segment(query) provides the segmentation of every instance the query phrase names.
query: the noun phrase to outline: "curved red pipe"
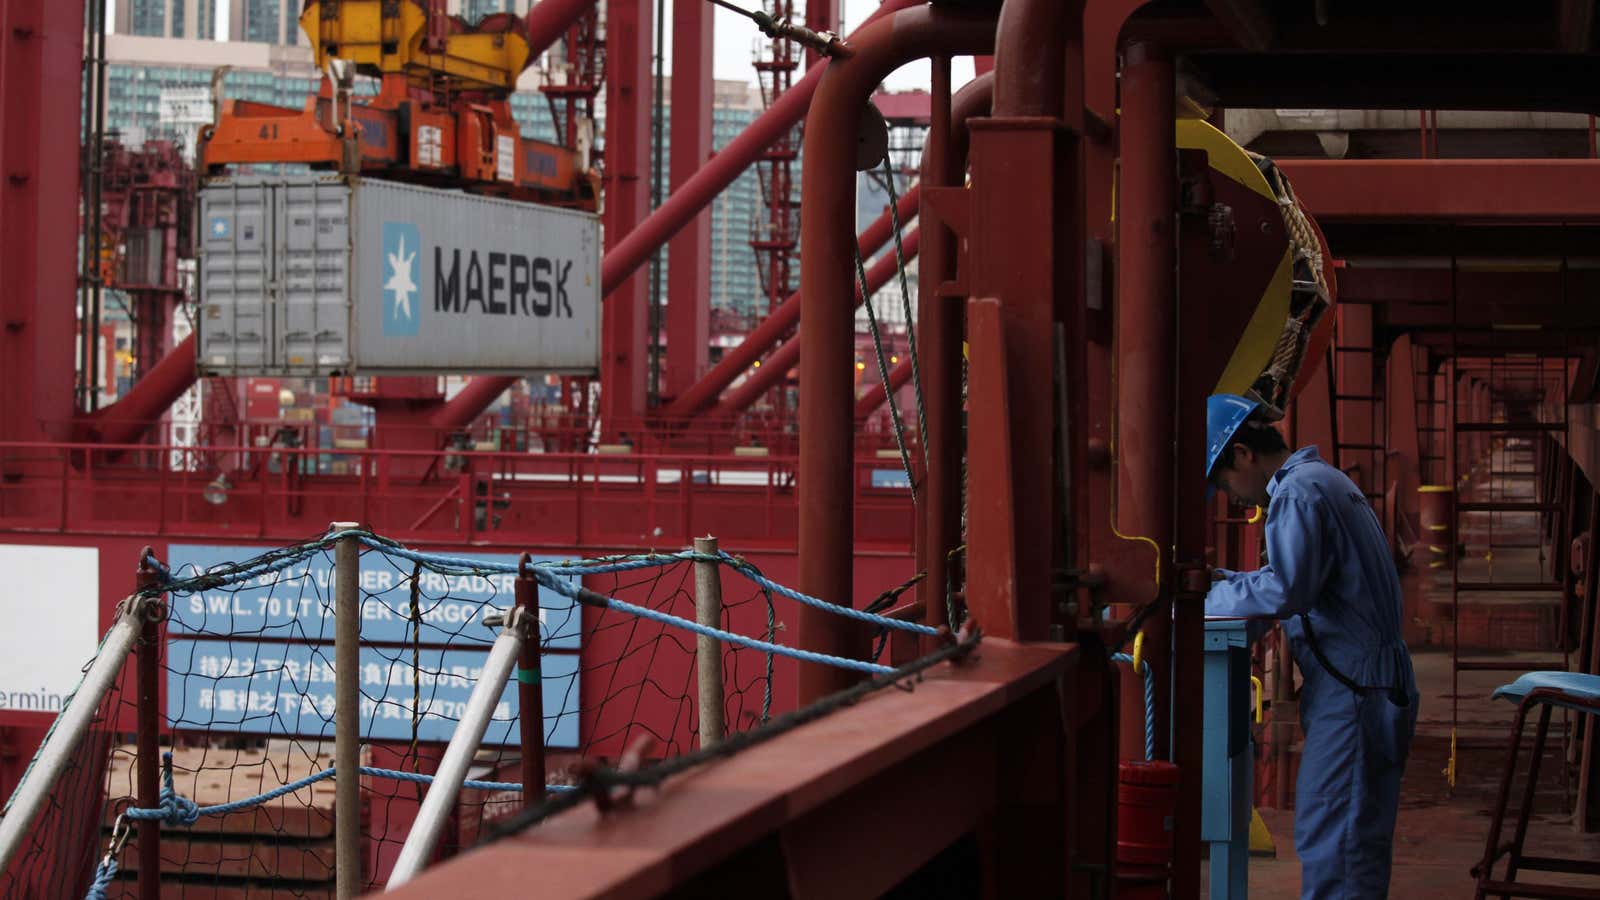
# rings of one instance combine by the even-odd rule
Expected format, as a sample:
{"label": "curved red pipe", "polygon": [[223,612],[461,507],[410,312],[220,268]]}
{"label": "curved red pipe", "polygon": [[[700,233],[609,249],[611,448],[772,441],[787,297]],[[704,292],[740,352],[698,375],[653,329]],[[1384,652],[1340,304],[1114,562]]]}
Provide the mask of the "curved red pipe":
{"label": "curved red pipe", "polygon": [[[853,294],[855,156],[862,109],[882,79],[908,61],[938,55],[966,55],[992,52],[995,36],[994,16],[971,11],[927,6],[902,10],[860,29],[851,41],[854,56],[831,63],[817,90],[806,124],[803,163],[801,286],[800,452],[799,566],[801,591],[847,604],[852,594],[853,549],[854,311],[845,298]],[[869,632],[852,622],[806,609],[799,616],[797,641],[807,649],[857,658],[868,652]],[[848,685],[853,675],[816,666],[802,666],[799,675],[799,701],[804,704]]]}

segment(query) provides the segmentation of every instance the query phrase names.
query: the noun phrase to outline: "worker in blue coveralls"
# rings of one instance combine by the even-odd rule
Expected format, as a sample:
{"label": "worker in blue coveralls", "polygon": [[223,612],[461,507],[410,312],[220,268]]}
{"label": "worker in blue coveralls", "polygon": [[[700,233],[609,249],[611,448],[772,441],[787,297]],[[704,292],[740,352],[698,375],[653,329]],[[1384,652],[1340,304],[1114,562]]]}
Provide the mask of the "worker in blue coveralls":
{"label": "worker in blue coveralls", "polygon": [[1417,719],[1418,698],[1410,654],[1402,638],[1402,593],[1388,539],[1364,492],[1340,470],[1321,459],[1315,446],[1291,452],[1277,429],[1263,417],[1259,402],[1221,393],[1208,399],[1207,479],[1240,505],[1265,507],[1265,565],[1249,573],[1216,569],[1205,606],[1208,617],[1271,617],[1282,621],[1303,680],[1299,701],[1304,743],[1296,789],[1295,845],[1302,865],[1302,899],[1387,897],[1400,785]]}

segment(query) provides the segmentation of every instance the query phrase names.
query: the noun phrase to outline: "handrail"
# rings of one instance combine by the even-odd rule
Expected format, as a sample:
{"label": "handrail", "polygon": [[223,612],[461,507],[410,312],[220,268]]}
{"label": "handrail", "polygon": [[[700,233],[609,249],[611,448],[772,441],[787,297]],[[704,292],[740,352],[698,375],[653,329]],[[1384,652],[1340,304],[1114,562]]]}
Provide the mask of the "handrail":
{"label": "handrail", "polygon": [[154,612],[154,601],[136,595],[128,598],[122,604],[118,618],[104,639],[81,683],[69,698],[7,804],[0,822],[0,871],[4,871],[53,791],[56,783],[68,766],[73,754],[92,723],[103,699],[122,671],[123,664],[138,638],[146,616]]}

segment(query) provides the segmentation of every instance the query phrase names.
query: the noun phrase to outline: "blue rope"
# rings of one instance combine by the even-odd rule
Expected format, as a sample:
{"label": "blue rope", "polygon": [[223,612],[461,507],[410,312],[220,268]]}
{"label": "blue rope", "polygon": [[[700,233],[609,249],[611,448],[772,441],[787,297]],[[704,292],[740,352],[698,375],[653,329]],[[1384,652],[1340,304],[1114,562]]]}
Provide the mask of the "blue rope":
{"label": "blue rope", "polygon": [[[1142,661],[1144,666],[1145,720],[1145,759],[1149,761],[1155,759],[1155,685],[1153,669],[1148,659]],[[1112,656],[1113,661],[1132,664],[1132,657],[1125,653],[1117,653]]]}
{"label": "blue rope", "polygon": [[114,880],[119,868],[115,859],[109,855],[102,860],[96,871],[95,877],[86,894],[86,900],[107,900],[109,890]]}
{"label": "blue rope", "polygon": [[[886,674],[894,669],[873,663],[779,645],[708,626],[676,616],[589,591],[591,602],[597,597],[609,608],[725,642],[809,662],[875,674]],[[533,575],[542,585],[565,597],[581,603],[582,588],[552,573],[550,566],[532,566]],[[441,558],[389,544],[377,544],[387,553],[417,562],[437,564]],[[479,568],[515,572],[515,566],[500,564],[479,566]],[[906,623],[885,619],[900,628]],[[830,608],[837,610],[846,608],[828,604]],[[476,562],[466,561],[476,566]]]}
{"label": "blue rope", "polygon": [[[201,816],[226,815],[252,808],[336,776],[336,767],[330,767],[256,796],[217,805],[201,807],[192,801],[177,794],[173,786],[172,754],[164,753],[164,785],[161,792],[161,805],[156,808],[128,808],[121,813],[128,819],[135,821],[159,821],[172,827],[193,825]],[[358,769],[363,775],[421,784],[430,784],[436,779],[432,775],[366,766]],[[522,783],[469,780],[463,782],[463,787],[481,790],[523,792]],[[576,789],[567,785],[545,785],[546,792],[562,792]]]}
{"label": "blue rope", "polygon": [[[768,642],[708,626],[673,615],[589,592],[592,597],[599,597],[608,608],[726,642],[799,660],[873,674],[886,674],[895,670],[891,667],[870,662],[799,649]],[[583,602],[579,597],[581,589],[544,572],[535,572],[541,583],[564,596]]]}
{"label": "blue rope", "polygon": [[759,572],[741,563],[723,551],[721,557],[723,562],[755,583],[774,592],[806,605],[852,619],[884,628],[897,629],[931,636],[939,634],[939,629],[924,624],[886,617],[850,607],[840,605],[811,596],[772,581]]}

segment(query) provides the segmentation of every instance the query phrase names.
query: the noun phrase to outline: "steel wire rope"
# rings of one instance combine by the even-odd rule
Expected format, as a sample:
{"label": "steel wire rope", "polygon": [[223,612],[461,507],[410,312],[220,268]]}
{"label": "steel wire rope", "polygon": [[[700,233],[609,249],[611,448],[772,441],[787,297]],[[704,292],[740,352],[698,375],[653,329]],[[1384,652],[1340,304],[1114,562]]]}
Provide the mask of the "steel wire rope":
{"label": "steel wire rope", "polygon": [[866,278],[863,260],[858,248],[855,249],[854,258],[863,304],[866,309],[878,370],[885,392],[885,399],[890,411],[896,443],[906,477],[913,505],[917,503],[916,487],[909,456],[904,440],[904,428],[885,360],[879,325]]}
{"label": "steel wire rope", "polygon": [[887,150],[883,160],[885,174],[881,181],[885,186],[888,196],[893,238],[901,295],[918,417],[919,435],[924,460],[927,459],[928,447],[925,402],[921,377],[917,343],[906,271],[907,266],[902,243],[902,230],[897,208],[899,199],[894,183],[894,171]]}

